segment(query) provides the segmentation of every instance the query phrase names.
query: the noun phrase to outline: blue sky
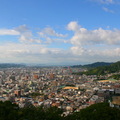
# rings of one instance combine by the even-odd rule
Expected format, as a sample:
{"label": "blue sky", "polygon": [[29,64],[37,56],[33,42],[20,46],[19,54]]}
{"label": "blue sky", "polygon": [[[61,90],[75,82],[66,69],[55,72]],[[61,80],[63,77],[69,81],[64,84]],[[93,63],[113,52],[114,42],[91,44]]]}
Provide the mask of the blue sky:
{"label": "blue sky", "polygon": [[119,25],[120,17],[120,0],[0,0],[0,63],[36,63],[50,65],[61,65],[84,64],[99,61],[114,62],[120,60],[120,23]]}

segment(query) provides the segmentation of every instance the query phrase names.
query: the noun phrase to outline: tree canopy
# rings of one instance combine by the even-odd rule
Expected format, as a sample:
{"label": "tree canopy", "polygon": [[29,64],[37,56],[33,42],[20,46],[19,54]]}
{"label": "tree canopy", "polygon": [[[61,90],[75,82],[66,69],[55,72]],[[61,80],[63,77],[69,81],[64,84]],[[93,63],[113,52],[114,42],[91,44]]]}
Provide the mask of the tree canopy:
{"label": "tree canopy", "polygon": [[109,107],[108,103],[100,103],[92,105],[84,109],[83,109],[78,112],[74,112],[74,113],[67,116],[62,116],[60,115],[64,112],[62,110],[56,107],[54,107],[46,108],[42,106],[38,107],[30,106],[22,108],[19,108],[18,105],[12,103],[8,101],[2,102],[0,100],[0,120],[120,120],[120,110],[116,108],[113,108]]}

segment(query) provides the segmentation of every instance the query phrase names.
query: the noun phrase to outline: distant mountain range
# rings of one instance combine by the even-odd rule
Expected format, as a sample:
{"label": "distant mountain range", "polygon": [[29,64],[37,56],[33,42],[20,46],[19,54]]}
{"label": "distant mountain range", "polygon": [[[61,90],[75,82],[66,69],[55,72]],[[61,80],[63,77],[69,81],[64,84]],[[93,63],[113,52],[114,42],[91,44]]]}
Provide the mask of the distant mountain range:
{"label": "distant mountain range", "polygon": [[70,67],[75,68],[94,68],[104,66],[108,66],[114,63],[102,62],[95,62],[95,63],[84,65],[75,65]]}
{"label": "distant mountain range", "polygon": [[[113,64],[116,64],[120,62],[117,62],[117,63],[108,63],[108,62],[96,62],[91,64],[87,64],[87,65],[74,65],[74,66],[71,66],[71,68],[87,68],[87,69],[98,69],[100,67],[100,69],[103,69],[103,68],[101,68],[101,67],[105,67],[106,68],[107,66],[112,66]],[[28,65],[28,64],[16,64],[16,63],[0,63],[0,68],[37,67],[39,68],[39,67],[45,67],[45,66],[39,64],[37,65],[36,63],[35,65]],[[51,66],[51,67],[53,67]],[[47,66],[46,67],[47,67]],[[50,67],[50,66],[49,66]]]}
{"label": "distant mountain range", "polygon": [[0,68],[16,68],[21,67],[25,67],[27,66],[23,64],[19,64],[9,63],[0,63]]}

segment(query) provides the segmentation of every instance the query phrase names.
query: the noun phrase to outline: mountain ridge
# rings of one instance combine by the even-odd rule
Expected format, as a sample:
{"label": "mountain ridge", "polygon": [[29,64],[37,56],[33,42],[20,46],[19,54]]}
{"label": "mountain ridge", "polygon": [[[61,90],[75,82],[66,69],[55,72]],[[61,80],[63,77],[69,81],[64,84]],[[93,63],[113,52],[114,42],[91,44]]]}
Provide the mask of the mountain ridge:
{"label": "mountain ridge", "polygon": [[80,68],[78,67],[83,68],[94,68],[102,66],[107,66],[113,64],[111,61],[111,63],[107,62],[97,62],[93,63],[84,65],[74,65],[70,67],[75,68]]}
{"label": "mountain ridge", "polygon": [[94,68],[91,69],[85,72],[79,73],[77,74],[81,74],[92,75],[103,75],[111,73],[115,73],[120,71],[120,61],[116,62],[107,66],[102,66]]}

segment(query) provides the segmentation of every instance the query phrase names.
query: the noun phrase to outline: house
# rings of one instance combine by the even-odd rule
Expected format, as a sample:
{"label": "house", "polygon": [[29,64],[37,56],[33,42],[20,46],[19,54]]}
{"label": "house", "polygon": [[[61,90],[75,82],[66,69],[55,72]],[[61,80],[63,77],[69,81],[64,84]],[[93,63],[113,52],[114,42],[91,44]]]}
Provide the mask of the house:
{"label": "house", "polygon": [[120,96],[113,96],[112,99],[112,101],[109,101],[110,107],[115,107],[120,109]]}

